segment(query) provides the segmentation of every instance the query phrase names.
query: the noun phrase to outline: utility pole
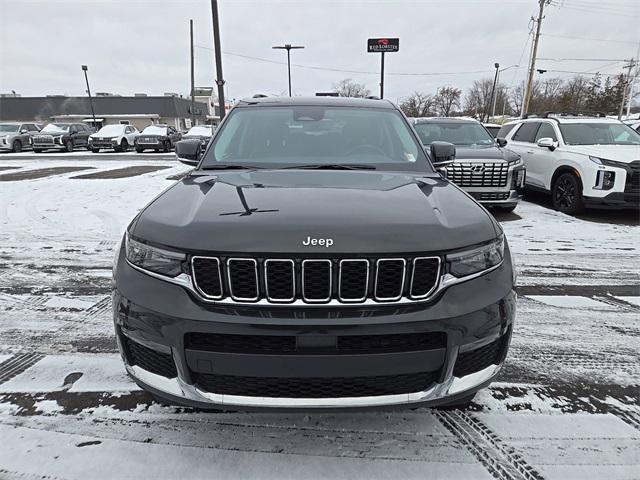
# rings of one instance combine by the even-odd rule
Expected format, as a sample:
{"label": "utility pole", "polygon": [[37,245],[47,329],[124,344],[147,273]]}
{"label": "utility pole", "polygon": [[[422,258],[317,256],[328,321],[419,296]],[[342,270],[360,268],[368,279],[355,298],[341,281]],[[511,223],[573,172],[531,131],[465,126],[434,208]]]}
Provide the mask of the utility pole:
{"label": "utility pole", "polygon": [[[625,103],[627,99],[627,92],[629,89],[629,105],[631,102],[632,88],[631,72],[635,65],[634,59],[630,59],[629,64],[624,67],[628,69],[627,70],[626,81],[624,82],[622,99],[620,105],[617,120],[621,120],[624,109]],[[630,107],[626,110],[630,111]]]}
{"label": "utility pole", "polygon": [[534,39],[533,48],[527,83],[526,93],[521,116],[524,116],[528,111],[530,101],[532,93],[533,81],[534,76],[536,59],[540,33],[544,10],[544,6],[550,3],[550,0],[539,0],[539,10],[538,17],[536,21],[536,31]]}
{"label": "utility pole", "polygon": [[221,52],[220,39],[219,20],[217,0],[211,0],[212,16],[214,40],[214,44],[216,68],[216,73],[217,77],[216,79],[219,107],[220,121],[222,121],[225,115],[225,101],[224,86],[225,82],[223,78]]}
{"label": "utility pole", "polygon": [[194,87],[194,48],[193,25],[193,21],[191,18],[190,23],[190,65],[191,87],[191,96],[190,94],[191,102],[191,127],[195,126],[195,110]]}
{"label": "utility pole", "polygon": [[95,114],[89,85],[87,72],[88,70],[88,66],[86,65],[82,65],[81,67],[84,72],[85,79],[87,88],[87,93],[89,97],[90,103],[91,113],[92,111],[93,126],[97,129]]}
{"label": "utility pole", "polygon": [[499,71],[500,64],[496,62],[494,65],[495,69],[494,81],[491,92],[490,101],[485,110],[486,114],[485,115],[485,122],[489,122],[489,115],[491,111],[495,116],[495,102],[494,98],[495,92]]}
{"label": "utility pole", "polygon": [[287,51],[287,60],[288,82],[288,89],[289,97],[293,96],[292,95],[291,80],[290,56],[290,51],[293,49],[304,49],[304,46],[297,46],[289,44],[278,46],[273,46],[272,49],[283,49]]}

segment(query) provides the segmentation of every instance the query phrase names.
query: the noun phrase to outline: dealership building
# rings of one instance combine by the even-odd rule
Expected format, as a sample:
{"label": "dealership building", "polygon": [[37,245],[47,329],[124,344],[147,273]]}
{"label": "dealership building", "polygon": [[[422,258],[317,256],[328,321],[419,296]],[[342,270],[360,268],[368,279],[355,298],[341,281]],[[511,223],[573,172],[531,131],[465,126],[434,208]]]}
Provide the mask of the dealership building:
{"label": "dealership building", "polygon": [[[96,126],[98,129],[107,124],[132,124],[140,130],[151,124],[168,124],[179,130],[188,129],[192,124],[191,100],[175,94],[166,94],[162,96],[148,96],[144,94],[137,94],[133,96],[121,96],[109,94],[97,94],[92,100]],[[34,122],[44,124],[52,122],[80,122],[93,125],[93,118],[90,100],[86,97],[51,96],[39,97],[4,96],[0,98],[0,122]],[[216,106],[203,95],[199,95],[194,103],[193,116],[195,124],[216,124],[219,119]]]}

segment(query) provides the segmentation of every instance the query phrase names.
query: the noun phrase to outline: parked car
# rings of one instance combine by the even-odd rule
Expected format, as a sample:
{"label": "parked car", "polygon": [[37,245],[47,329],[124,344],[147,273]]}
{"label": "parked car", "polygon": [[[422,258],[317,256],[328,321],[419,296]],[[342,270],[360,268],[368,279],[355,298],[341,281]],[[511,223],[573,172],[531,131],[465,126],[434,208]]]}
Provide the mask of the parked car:
{"label": "parked car", "polygon": [[148,126],[135,138],[135,148],[138,153],[140,153],[147,149],[152,149],[156,151],[162,150],[168,152],[174,148],[174,144],[181,139],[181,134],[174,128],[168,125],[157,124]]}
{"label": "parked car", "polygon": [[635,119],[637,120],[630,120],[623,122],[625,123],[631,127],[633,129],[639,132],[640,132],[640,119]]}
{"label": "parked car", "polygon": [[505,211],[513,211],[521,198],[526,174],[524,165],[519,155],[499,144],[478,121],[466,118],[433,117],[414,120],[414,126],[423,144],[427,147],[433,143],[443,141],[453,143],[456,147],[456,161],[445,168],[448,178],[466,191],[474,198],[485,206]]}
{"label": "parked car", "polygon": [[20,152],[24,149],[28,149],[32,148],[31,141],[31,136],[41,130],[33,123],[0,123],[0,151]]}
{"label": "parked car", "polygon": [[50,123],[43,128],[40,132],[32,136],[33,150],[36,152],[41,152],[45,150],[52,149],[61,150],[71,152],[77,147],[88,148],[88,138],[92,131],[88,126],[82,123]]}
{"label": "parked car", "polygon": [[89,146],[92,152],[96,153],[103,149],[112,149],[119,152],[127,151],[130,147],[134,146],[135,140],[140,133],[137,128],[131,125],[115,124],[103,126],[97,133],[90,134],[89,139]]}
{"label": "parked car", "polygon": [[118,346],[130,377],[161,401],[207,408],[337,408],[409,404],[439,405],[464,404],[496,377],[507,355],[515,313],[514,272],[508,244],[500,224],[469,196],[439,174],[436,168],[448,164],[456,148],[450,143],[433,143],[427,152],[399,109],[386,100],[321,97],[268,98],[240,100],[225,118],[201,160],[199,140],[187,140],[177,143],[177,159],[196,168],[142,209],[128,227],[114,263],[113,315]]}
{"label": "parked car", "polygon": [[483,123],[483,125],[488,132],[495,138],[496,138],[501,126],[500,124],[488,123]]}
{"label": "parked car", "polygon": [[624,123],[611,118],[548,114],[544,116],[515,121],[504,125],[499,132],[499,138],[504,138],[512,149],[522,156],[527,170],[525,188],[551,193],[554,208],[568,214],[579,214],[585,207],[614,208],[638,208],[640,204],[640,134]]}
{"label": "parked car", "polygon": [[210,125],[200,125],[192,127],[186,134],[185,133],[182,137],[183,140],[191,139],[195,139],[200,140],[203,152],[208,144],[214,132],[214,127]]}

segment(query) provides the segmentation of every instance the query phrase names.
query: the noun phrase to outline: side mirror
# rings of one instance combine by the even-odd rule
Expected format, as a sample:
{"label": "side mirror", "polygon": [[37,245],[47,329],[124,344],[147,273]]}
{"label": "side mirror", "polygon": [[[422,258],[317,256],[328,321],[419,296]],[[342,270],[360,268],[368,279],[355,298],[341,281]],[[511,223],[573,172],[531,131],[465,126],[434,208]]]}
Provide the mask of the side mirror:
{"label": "side mirror", "polygon": [[539,147],[543,147],[547,148],[552,151],[556,150],[556,145],[554,140],[549,137],[545,137],[538,140],[537,144]]}
{"label": "side mirror", "polygon": [[431,143],[430,148],[430,154],[433,166],[439,170],[455,162],[456,149],[453,143],[436,141]]}
{"label": "side mirror", "polygon": [[175,148],[177,160],[185,164],[192,166],[197,166],[199,162],[201,155],[201,148],[199,140],[182,140],[175,143]]}
{"label": "side mirror", "polygon": [[506,139],[501,137],[497,138],[496,139],[496,143],[501,147],[505,147],[507,144],[508,143]]}
{"label": "side mirror", "polygon": [[23,128],[23,129],[20,130],[20,133],[23,134],[28,133],[28,130]]}

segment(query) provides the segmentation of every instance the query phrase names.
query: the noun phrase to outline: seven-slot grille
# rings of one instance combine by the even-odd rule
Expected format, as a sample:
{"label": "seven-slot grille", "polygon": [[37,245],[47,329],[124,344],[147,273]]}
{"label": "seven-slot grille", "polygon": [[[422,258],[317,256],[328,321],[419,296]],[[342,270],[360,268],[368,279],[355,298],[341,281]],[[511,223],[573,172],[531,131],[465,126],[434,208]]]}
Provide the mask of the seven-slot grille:
{"label": "seven-slot grille", "polygon": [[507,185],[508,173],[508,162],[456,162],[446,167],[447,177],[454,183],[462,187],[503,187]]}
{"label": "seven-slot grille", "polygon": [[54,144],[54,141],[53,136],[49,135],[34,135],[32,138],[32,143],[37,144]]}
{"label": "seven-slot grille", "polygon": [[155,144],[159,143],[159,139],[155,137],[150,137],[142,136],[138,138],[138,143],[151,144]]}
{"label": "seven-slot grille", "polygon": [[440,277],[440,257],[432,257],[355,259],[351,258],[337,259],[225,258],[194,256],[192,260],[192,275],[195,288],[206,300],[229,300],[237,302],[248,302],[265,301],[269,303],[289,303],[300,301],[309,304],[322,304],[334,301],[347,304],[356,304],[371,300],[379,302],[394,302],[406,298],[418,300],[427,298],[437,288]]}

